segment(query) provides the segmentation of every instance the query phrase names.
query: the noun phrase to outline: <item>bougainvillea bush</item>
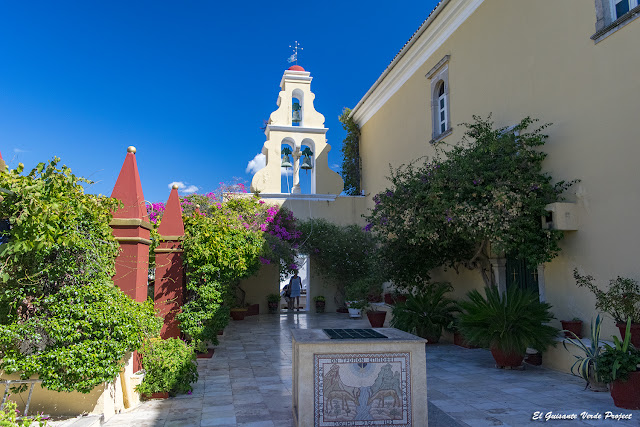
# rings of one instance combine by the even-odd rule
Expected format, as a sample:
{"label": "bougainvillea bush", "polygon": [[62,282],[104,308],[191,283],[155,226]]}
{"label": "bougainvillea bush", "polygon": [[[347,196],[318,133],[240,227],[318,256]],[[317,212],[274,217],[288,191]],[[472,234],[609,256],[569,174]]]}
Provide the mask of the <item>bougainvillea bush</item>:
{"label": "bougainvillea bush", "polygon": [[529,132],[525,131],[538,120],[526,118],[512,128],[495,128],[490,118],[484,119],[474,116],[474,122],[465,124],[466,130],[460,143],[453,146],[438,145],[436,156],[421,164],[410,164],[391,171],[391,186],[374,197],[375,206],[366,217],[369,223],[365,228],[374,232],[379,237],[385,266],[397,285],[409,287],[426,282],[432,269],[442,266],[456,268],[463,266],[480,271],[487,284],[489,279],[487,260],[489,251],[525,259],[533,265],[550,261],[559,251],[558,243],[562,236],[562,231],[541,228],[541,220],[547,204],[562,200],[561,194],[576,181],[553,183],[550,175],[541,170],[546,154],[539,149],[549,137],[542,132],[549,125],[543,125]]}
{"label": "bougainvillea bush", "polygon": [[217,343],[217,332],[225,327],[228,322],[230,307],[244,305],[244,291],[239,285],[241,280],[257,273],[263,264],[279,265],[281,277],[291,273],[296,252],[296,240],[301,234],[296,229],[296,221],[290,210],[269,205],[252,194],[234,194],[213,192],[204,195],[194,194],[181,198],[185,228],[184,257],[187,279],[187,290],[186,301],[178,317],[181,329],[193,342],[196,347],[202,349],[206,341]]}
{"label": "bougainvillea bush", "polygon": [[0,173],[0,186],[6,191],[0,204],[0,217],[9,219],[10,228],[2,234],[5,242],[0,249],[0,369],[8,373],[19,372],[24,379],[37,374],[45,387],[53,390],[89,392],[96,386],[113,380],[120,370],[126,353],[140,348],[145,338],[158,334],[160,323],[150,303],[136,303],[113,285],[114,263],[119,249],[109,226],[112,211],[118,207],[119,201],[107,197],[85,194],[82,185],[90,182],[75,176],[67,166],[58,167],[59,158],[47,163],[41,163],[27,175],[22,174],[24,167],[20,164],[17,169]]}

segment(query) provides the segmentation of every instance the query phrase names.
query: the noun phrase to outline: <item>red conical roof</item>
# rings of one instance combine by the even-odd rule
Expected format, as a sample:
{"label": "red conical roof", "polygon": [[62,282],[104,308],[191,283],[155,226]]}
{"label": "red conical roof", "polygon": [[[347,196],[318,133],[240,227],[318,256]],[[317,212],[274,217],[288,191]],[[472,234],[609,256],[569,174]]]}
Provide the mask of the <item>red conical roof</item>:
{"label": "red conical roof", "polygon": [[177,188],[173,188],[168,199],[158,230],[158,233],[162,236],[180,236],[185,234],[181,208],[178,192]]}
{"label": "red conical roof", "polygon": [[294,65],[288,68],[290,69],[287,70],[296,71],[304,71],[306,70],[302,67],[298,65]]}
{"label": "red conical roof", "polygon": [[117,209],[113,218],[141,219],[148,222],[149,221],[146,208],[135,155],[135,149],[128,151],[119,175],[113,190],[111,197],[116,198],[123,202],[123,207]]}

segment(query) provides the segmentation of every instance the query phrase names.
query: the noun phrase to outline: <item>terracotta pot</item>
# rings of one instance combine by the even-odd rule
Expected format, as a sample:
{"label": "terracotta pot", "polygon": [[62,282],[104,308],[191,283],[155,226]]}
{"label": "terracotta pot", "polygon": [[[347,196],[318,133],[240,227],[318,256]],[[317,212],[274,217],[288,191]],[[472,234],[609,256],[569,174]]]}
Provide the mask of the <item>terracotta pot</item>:
{"label": "terracotta pot", "polygon": [[169,393],[167,392],[155,392],[150,395],[146,394],[143,395],[144,398],[149,399],[164,399],[169,398]]}
{"label": "terracotta pot", "polygon": [[259,304],[253,304],[248,306],[246,316],[248,316],[259,315]]}
{"label": "terracotta pot", "polygon": [[427,331],[427,329],[423,327],[420,327],[416,329],[416,334],[421,337],[426,339],[427,340],[427,344],[436,344],[439,342],[440,336],[441,338],[442,329],[440,329],[436,331]]}
{"label": "terracotta pot", "polygon": [[268,312],[272,314],[277,312],[278,310],[278,302],[268,302]]}
{"label": "terracotta pot", "polygon": [[610,392],[616,407],[632,410],[636,410],[640,409],[640,370],[629,374],[628,381],[624,382],[617,380],[610,384]]}
{"label": "terracotta pot", "polygon": [[208,358],[212,358],[212,357],[214,353],[214,348],[210,348],[206,350],[208,351],[207,352],[201,353],[200,352],[196,352],[197,358],[199,359]]}
{"label": "terracotta pot", "polygon": [[567,331],[564,332],[566,338],[574,338],[574,336],[569,332],[573,332],[579,338],[583,338],[582,331],[582,320],[574,321],[573,320],[569,321],[561,320],[562,328]]}
{"label": "terracotta pot", "polygon": [[454,332],[454,344],[463,347],[463,348],[472,349],[479,348],[476,346],[472,345],[468,342],[466,340],[459,332]]}
{"label": "terracotta pot", "polygon": [[[640,323],[632,323],[630,328],[631,338],[631,342],[636,348],[640,348]],[[617,323],[616,325],[620,331],[621,336],[624,341],[626,330],[626,322],[624,323]]]}
{"label": "terracotta pot", "polygon": [[407,296],[405,295],[397,295],[395,298],[395,302],[398,303],[403,303],[407,301]]}
{"label": "terracotta pot", "polygon": [[394,299],[393,298],[391,293],[385,293],[384,296],[384,302],[389,305],[394,305],[395,303]]}
{"label": "terracotta pot", "polygon": [[347,308],[345,307],[339,307],[341,308],[337,308],[336,312],[339,313],[347,313],[349,312]]}
{"label": "terracotta pot", "polygon": [[370,323],[371,327],[376,328],[381,328],[383,327],[386,316],[387,311],[369,311],[368,313],[367,311],[367,316]]}
{"label": "terracotta pot", "polygon": [[316,313],[324,313],[325,309],[326,302],[324,301],[316,301],[315,303]]}
{"label": "terracotta pot", "polygon": [[532,365],[537,366],[541,366],[542,364],[542,354],[538,352],[534,353],[531,353],[526,355],[524,361],[529,364]]}
{"label": "terracotta pot", "polygon": [[233,320],[244,320],[245,317],[247,312],[247,309],[243,309],[237,308],[239,309],[231,309],[230,313]]}
{"label": "terracotta pot", "polygon": [[495,348],[491,348],[491,352],[497,365],[499,368],[508,367],[517,367],[521,366],[524,359],[524,355],[519,353],[506,353],[499,349]]}

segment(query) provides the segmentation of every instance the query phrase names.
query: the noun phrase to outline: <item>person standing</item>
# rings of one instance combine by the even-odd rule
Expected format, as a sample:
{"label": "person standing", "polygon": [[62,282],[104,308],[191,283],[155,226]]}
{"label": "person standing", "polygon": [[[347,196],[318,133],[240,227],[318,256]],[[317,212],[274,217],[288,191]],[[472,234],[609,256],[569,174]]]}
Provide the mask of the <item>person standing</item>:
{"label": "person standing", "polygon": [[298,270],[293,270],[294,275],[291,278],[289,282],[290,296],[289,307],[292,308],[293,302],[295,297],[295,306],[296,310],[299,310],[299,303],[301,292],[302,286],[301,279],[298,275]]}

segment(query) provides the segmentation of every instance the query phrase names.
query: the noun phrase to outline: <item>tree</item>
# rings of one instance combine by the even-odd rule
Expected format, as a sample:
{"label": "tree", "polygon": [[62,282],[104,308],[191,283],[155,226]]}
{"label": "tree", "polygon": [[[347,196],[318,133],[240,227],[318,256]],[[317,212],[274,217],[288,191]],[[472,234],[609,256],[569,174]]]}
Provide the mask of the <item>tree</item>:
{"label": "tree", "polygon": [[411,286],[425,282],[434,268],[443,266],[457,269],[462,266],[480,271],[486,284],[490,282],[488,259],[490,251],[525,259],[532,264],[548,262],[558,254],[562,231],[541,228],[541,220],[547,204],[562,200],[561,194],[574,183],[561,181],[554,184],[550,175],[541,170],[546,154],[539,150],[548,138],[542,131],[550,125],[543,125],[530,132],[525,130],[537,120],[527,117],[512,128],[494,128],[492,120],[474,116],[474,123],[464,123],[466,129],[462,142],[452,146],[439,145],[436,149],[436,155],[421,165],[408,164],[391,171],[391,187],[373,197],[375,206],[366,217],[369,223],[366,228],[374,231],[379,238],[384,263],[398,286]]}

